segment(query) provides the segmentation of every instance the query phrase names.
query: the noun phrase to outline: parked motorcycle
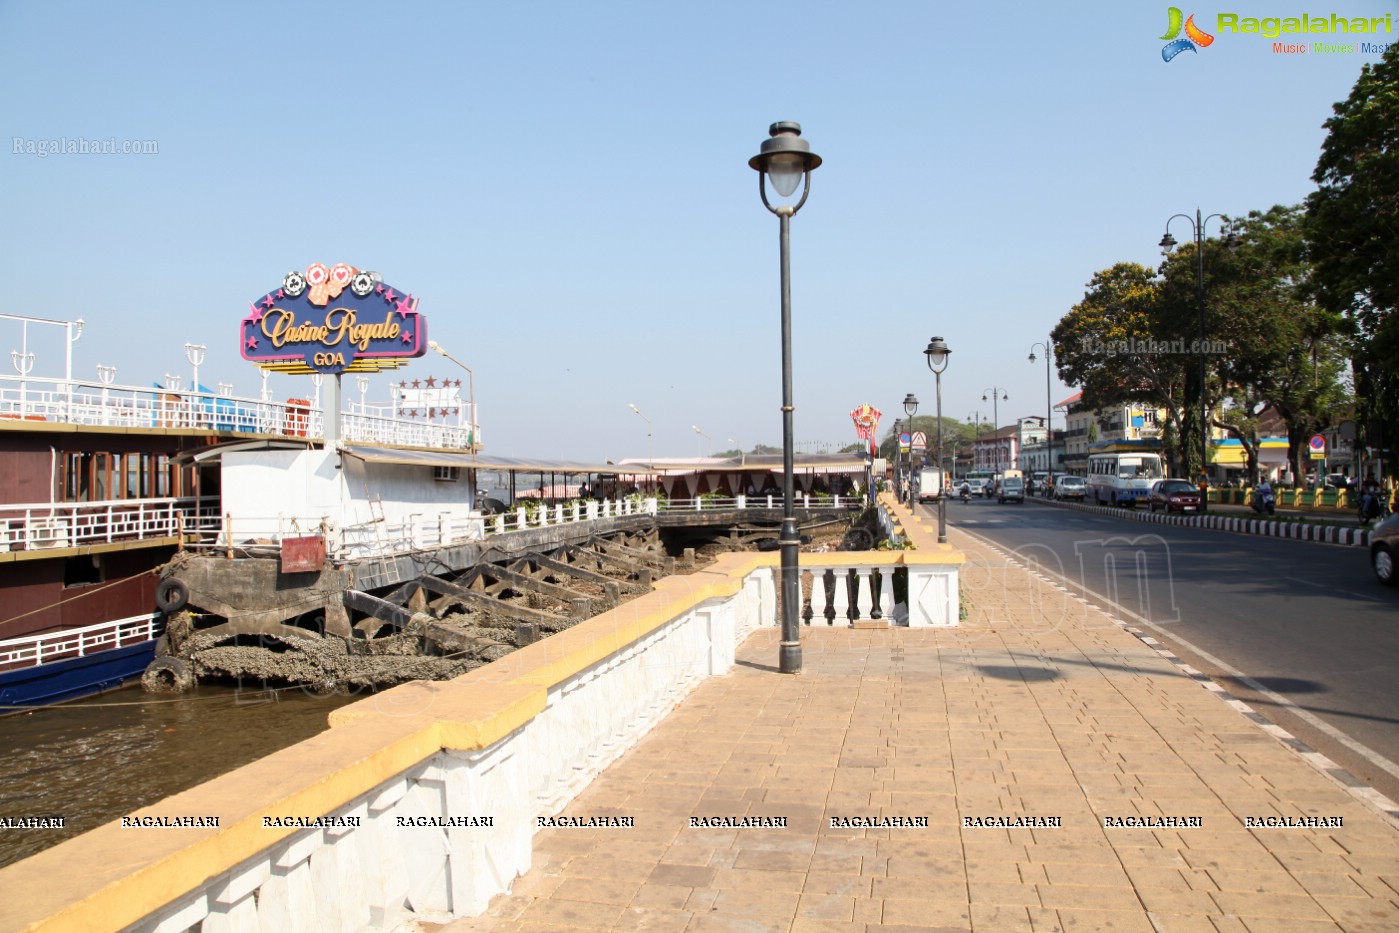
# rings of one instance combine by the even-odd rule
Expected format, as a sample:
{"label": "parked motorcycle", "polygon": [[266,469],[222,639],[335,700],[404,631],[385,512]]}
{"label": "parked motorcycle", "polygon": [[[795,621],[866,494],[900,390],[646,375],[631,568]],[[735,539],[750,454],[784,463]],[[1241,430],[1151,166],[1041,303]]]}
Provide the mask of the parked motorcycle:
{"label": "parked motorcycle", "polygon": [[1275,514],[1275,496],[1270,486],[1266,484],[1260,484],[1254,491],[1251,502],[1254,511],[1263,514],[1271,515]]}

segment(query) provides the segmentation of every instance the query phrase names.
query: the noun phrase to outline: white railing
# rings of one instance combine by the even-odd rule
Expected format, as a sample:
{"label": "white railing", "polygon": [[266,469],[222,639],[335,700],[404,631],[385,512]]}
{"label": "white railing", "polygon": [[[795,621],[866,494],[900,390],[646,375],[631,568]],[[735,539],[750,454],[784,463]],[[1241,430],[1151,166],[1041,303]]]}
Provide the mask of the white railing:
{"label": "white railing", "polygon": [[60,632],[9,639],[0,641],[0,670],[21,667],[35,666],[68,657],[80,657],[99,651],[142,643],[158,637],[163,627],[158,614],[153,613],[115,620]]}
{"label": "white railing", "polygon": [[92,502],[28,503],[0,505],[0,552],[73,547],[161,537],[174,537],[218,511],[211,498],[198,502],[193,498],[153,498],[144,499],[105,500]]}
{"label": "white railing", "polygon": [[655,514],[655,500],[622,500],[597,502],[593,500],[527,508],[519,505],[514,511],[488,516],[478,512],[458,512],[414,513],[400,519],[336,526],[327,515],[280,515],[274,516],[218,515],[206,511],[201,514],[199,529],[205,539],[196,546],[216,551],[256,541],[277,548],[285,538],[321,534],[326,536],[328,556],[340,561],[382,557],[482,540],[488,535],[636,514]]}
{"label": "white railing", "polygon": [[475,432],[468,424],[454,425],[399,419],[386,416],[347,412],[342,417],[341,427],[343,439],[348,442],[382,444],[450,449],[470,449],[474,439],[476,446],[480,445],[479,427]]}
{"label": "white railing", "polygon": [[[307,399],[289,399],[284,402],[184,390],[96,384],[0,375],[0,419],[128,428],[174,428],[236,433],[274,434],[294,437],[321,438],[324,434],[324,412]],[[394,417],[390,414],[375,414],[376,409],[354,405],[341,419],[342,441],[391,444],[447,449],[468,449],[474,439],[479,447],[479,431],[468,424],[442,424]]]}
{"label": "white railing", "polygon": [[[753,496],[720,497],[707,496],[685,499],[663,499],[658,501],[658,511],[667,512],[745,509],[750,508],[779,509],[783,508],[783,496],[778,493]],[[857,506],[863,501],[862,497],[801,494],[796,494],[794,504],[798,508],[851,508]]]}

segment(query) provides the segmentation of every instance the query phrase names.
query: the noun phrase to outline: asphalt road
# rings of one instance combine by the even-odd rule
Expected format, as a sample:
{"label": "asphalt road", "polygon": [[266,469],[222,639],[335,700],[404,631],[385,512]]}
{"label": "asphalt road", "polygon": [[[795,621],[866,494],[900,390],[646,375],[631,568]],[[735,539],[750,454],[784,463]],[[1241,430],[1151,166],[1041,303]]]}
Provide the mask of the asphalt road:
{"label": "asphalt road", "polygon": [[1390,798],[1399,802],[1399,588],[1382,587],[1373,577],[1365,549],[1146,523],[1056,506],[1032,499],[1023,506],[978,499],[947,503],[948,522],[1030,559],[1094,601],[1115,609],[1123,620],[1146,629],[1237,697]]}

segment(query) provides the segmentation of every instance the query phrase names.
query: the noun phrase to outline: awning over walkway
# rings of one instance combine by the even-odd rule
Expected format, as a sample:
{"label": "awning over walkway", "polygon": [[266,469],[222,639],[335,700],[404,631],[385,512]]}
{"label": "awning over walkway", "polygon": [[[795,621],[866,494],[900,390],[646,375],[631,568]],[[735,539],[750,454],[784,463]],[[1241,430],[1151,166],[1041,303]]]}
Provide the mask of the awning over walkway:
{"label": "awning over walkway", "polygon": [[445,450],[414,449],[360,445],[345,445],[340,448],[343,454],[368,462],[426,466],[536,473],[649,475],[658,471],[640,465],[598,464],[570,461],[492,456]]}
{"label": "awning over walkway", "polygon": [[[656,474],[716,473],[738,473],[772,471],[780,472],[783,467],[782,454],[747,454],[740,458],[657,459],[653,461]],[[836,454],[794,454],[794,470],[812,472],[844,472],[865,471],[870,461],[857,453]],[[623,460],[614,468],[630,473],[639,463],[641,471],[646,472],[645,461]]]}

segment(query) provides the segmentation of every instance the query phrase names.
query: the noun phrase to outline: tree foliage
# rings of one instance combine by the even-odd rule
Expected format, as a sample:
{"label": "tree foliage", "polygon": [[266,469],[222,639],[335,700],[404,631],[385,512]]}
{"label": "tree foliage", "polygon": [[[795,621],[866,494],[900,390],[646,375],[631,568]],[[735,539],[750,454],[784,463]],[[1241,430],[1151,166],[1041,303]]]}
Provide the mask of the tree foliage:
{"label": "tree foliage", "polygon": [[1161,314],[1161,283],[1151,268],[1123,261],[1093,275],[1083,298],[1064,316],[1050,334],[1055,344],[1057,370],[1064,383],[1081,388],[1083,406],[1094,410],[1131,403],[1142,403],[1165,409],[1175,429],[1172,436],[1179,438],[1186,372],[1183,355],[1153,351],[1158,345],[1180,338]]}
{"label": "tree foliage", "polygon": [[[1253,212],[1233,225],[1239,242],[1218,295],[1218,303],[1228,324],[1228,351],[1219,357],[1220,391],[1238,407],[1270,405],[1289,425],[1289,459],[1297,475],[1303,475],[1303,455],[1307,438],[1334,423],[1348,396],[1343,381],[1345,324],[1341,317],[1316,302],[1313,269],[1307,258],[1303,229],[1304,213],[1300,206],[1276,206],[1265,212]],[[1223,408],[1219,423],[1227,424],[1230,406]]]}
{"label": "tree foliage", "polygon": [[1355,329],[1351,351],[1361,422],[1371,444],[1394,443],[1395,438],[1381,438],[1383,424],[1399,420],[1399,318],[1394,313],[1399,306],[1399,44],[1391,44],[1378,63],[1367,63],[1347,99],[1333,106],[1334,115],[1324,124],[1328,134],[1312,178],[1319,187],[1307,200],[1306,230],[1319,300],[1325,307],[1345,315]]}
{"label": "tree foliage", "polygon": [[1270,406],[1288,421],[1293,462],[1299,466],[1306,437],[1333,423],[1347,395],[1341,377],[1344,357],[1343,320],[1314,301],[1315,287],[1305,248],[1302,208],[1278,206],[1240,218],[1222,220],[1229,237],[1190,242],[1167,257],[1156,272],[1132,263],[1120,263],[1096,274],[1083,297],[1053,330],[1061,379],[1082,388],[1084,405],[1094,409],[1139,402],[1166,410],[1162,445],[1183,476],[1199,470],[1202,400],[1212,413],[1213,423],[1241,442],[1252,471],[1256,465],[1260,438],[1259,412]]}

